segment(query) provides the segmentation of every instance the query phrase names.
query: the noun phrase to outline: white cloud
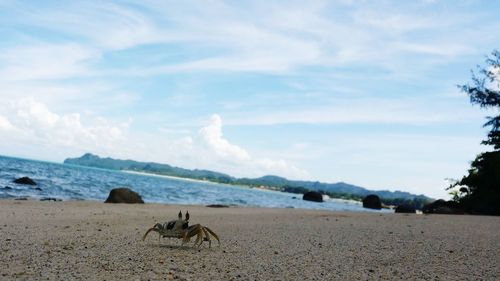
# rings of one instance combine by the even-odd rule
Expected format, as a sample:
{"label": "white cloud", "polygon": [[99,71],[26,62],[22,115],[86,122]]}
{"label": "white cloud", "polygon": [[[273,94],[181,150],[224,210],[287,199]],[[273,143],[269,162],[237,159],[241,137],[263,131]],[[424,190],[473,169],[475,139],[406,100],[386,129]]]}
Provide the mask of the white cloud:
{"label": "white cloud", "polygon": [[[114,122],[102,117],[90,118],[86,115],[84,121],[80,113],[59,114],[52,111],[44,104],[32,97],[28,97],[10,102],[4,102],[0,108],[0,137],[8,143],[7,147],[0,145],[0,154],[27,156],[56,161],[61,161],[57,157],[65,158],[88,152],[119,158],[129,158],[146,161],[154,161],[187,167],[208,169],[227,173],[236,176],[261,176],[267,174],[275,174],[295,178],[304,178],[308,176],[306,172],[281,159],[277,160],[266,158],[255,159],[243,148],[232,143],[223,136],[221,117],[216,114],[212,116],[207,124],[199,130],[195,136],[187,136],[173,139],[168,137],[157,136],[146,134],[129,134],[130,121],[120,122]],[[34,151],[43,147],[44,151],[38,151],[31,155],[25,155],[22,151]],[[48,156],[53,152],[58,152],[54,155]]]}
{"label": "white cloud", "polygon": [[429,104],[428,100],[424,100],[412,98],[398,98],[397,100],[380,98],[361,98],[359,99],[339,99],[331,100],[320,105],[314,105],[313,107],[303,106],[296,108],[279,109],[247,112],[242,111],[228,115],[228,125],[267,125],[290,124],[400,124],[415,125],[440,124],[465,120],[478,117],[477,110],[470,108],[458,117],[453,110],[453,104],[447,104],[435,100],[433,104]]}
{"label": "white cloud", "polygon": [[231,143],[223,137],[222,128],[222,118],[215,113],[210,119],[208,124],[199,130],[198,136],[193,144],[198,155],[198,158],[205,158],[207,167],[214,167],[235,176],[256,177],[268,174],[275,174],[291,178],[298,179],[308,178],[309,174],[305,171],[293,165],[282,159],[258,158],[251,156],[249,152],[242,148],[236,145]]}
{"label": "white cloud", "polygon": [[53,112],[44,104],[31,97],[27,97],[11,102],[3,104],[0,113],[6,119],[2,122],[8,125],[0,127],[0,133],[4,139],[8,140],[14,138],[23,140],[33,146],[40,145],[48,146],[54,148],[61,146],[70,148],[79,151],[92,150],[96,150],[100,151],[114,147],[119,143],[125,140],[125,132],[130,124],[126,123],[117,124],[101,118],[94,120],[92,125],[84,125],[81,121],[81,117],[79,113],[64,114],[58,114]]}
{"label": "white cloud", "polygon": [[0,130],[8,130],[12,128],[13,128],[12,124],[10,123],[8,119],[3,116],[0,115]]}
{"label": "white cloud", "polygon": [[[395,5],[381,3],[345,6],[341,3],[326,2],[304,3],[299,1],[284,4],[260,3],[241,4],[214,1],[210,5],[182,4],[166,1],[141,1],[137,3],[104,4],[100,2],[85,1],[62,5],[57,9],[46,8],[42,11],[17,7],[24,24],[39,26],[76,37],[78,41],[86,44],[86,48],[66,43],[52,49],[54,53],[61,53],[63,60],[43,60],[39,65],[48,65],[47,70],[36,66],[30,74],[37,78],[59,77],[64,73],[69,75],[86,70],[81,62],[104,53],[128,49],[149,44],[181,44],[194,53],[181,60],[139,67],[99,70],[106,74],[127,75],[145,75],[186,71],[243,71],[279,74],[294,72],[303,67],[316,66],[334,67],[354,63],[382,66],[395,73],[406,70],[407,65],[392,65],[391,61],[410,60],[413,55],[424,55],[417,60],[426,60],[433,64],[447,62],[453,57],[476,52],[478,47],[470,42],[484,42],[473,38],[481,38],[495,30],[495,26],[486,25],[482,30],[472,32],[463,28],[464,22],[470,22],[475,19],[457,9],[442,16],[430,9],[426,10],[415,4]],[[27,67],[13,65],[7,70],[14,77],[29,78]],[[450,30],[463,30],[468,36],[459,36]],[[425,31],[426,36],[420,37],[411,34]],[[344,16],[329,12],[342,9]],[[38,58],[44,55],[30,50]],[[429,54],[437,57],[426,58]]]}
{"label": "white cloud", "polygon": [[[352,63],[360,63],[385,67],[395,73],[405,69],[407,65],[392,66],[391,61],[403,60],[407,61],[416,55],[424,55],[417,60],[427,60],[433,64],[447,62],[451,55],[456,56],[471,53],[474,49],[469,38],[457,38],[454,34],[444,33],[443,30],[461,29],[464,19],[471,20],[465,15],[448,13],[445,20],[430,11],[420,10],[417,17],[415,12],[407,8],[386,7],[382,4],[372,5],[355,5],[346,9],[344,18],[326,11],[338,9],[337,4],[320,2],[312,3],[293,2],[286,4],[286,8],[280,5],[266,3],[265,5],[251,4],[244,7],[222,3],[201,9],[194,9],[188,14],[172,15],[176,9],[183,9],[176,5],[171,10],[162,6],[158,10],[173,22],[172,29],[185,35],[181,42],[196,42],[201,46],[216,51],[211,54],[179,63],[151,69],[156,72],[195,71],[243,71],[273,73],[284,73],[295,72],[302,67],[315,66],[342,66]],[[420,38],[411,33],[426,32],[426,37]],[[479,37],[484,31],[469,35]],[[426,56],[430,54],[436,56],[429,60]]]}
{"label": "white cloud", "polygon": [[442,43],[438,44],[418,43],[409,43],[393,42],[391,47],[395,50],[399,50],[405,53],[416,53],[428,55],[439,56],[444,58],[447,57],[452,57],[462,55],[473,54],[474,50],[470,46],[458,43]]}
{"label": "white cloud", "polygon": [[0,65],[6,65],[0,68],[0,80],[15,80],[52,79],[58,79],[85,75],[90,73],[89,62],[97,58],[101,55],[97,50],[74,43],[55,44],[43,43],[35,43],[31,46],[27,47],[17,47],[14,49],[4,49],[0,55]]}
{"label": "white cloud", "polygon": [[236,145],[232,144],[227,140],[223,138],[222,127],[222,121],[219,115],[215,114],[210,119],[209,124],[202,128],[199,133],[204,143],[216,154],[220,157],[227,159],[234,159],[238,161],[244,161],[250,158],[249,154],[243,149]]}
{"label": "white cloud", "polygon": [[162,42],[172,36],[167,34],[160,28],[151,21],[149,15],[142,12],[129,6],[125,3],[116,4],[110,3],[103,3],[99,1],[85,1],[83,2],[70,2],[59,5],[56,9],[48,5],[34,9],[22,9],[21,15],[26,21],[38,26],[72,35],[77,36],[96,48],[110,50],[120,50],[144,44]]}
{"label": "white cloud", "polygon": [[496,65],[498,66],[496,66],[491,70],[494,75],[495,75],[497,80],[500,80],[500,66]]}
{"label": "white cloud", "polygon": [[257,165],[263,172],[263,174],[270,174],[269,170],[272,171],[271,174],[276,174],[287,177],[293,179],[299,179],[303,180],[311,178],[310,177],[309,173],[304,170],[297,167],[293,165],[290,165],[287,161],[283,160],[274,160],[266,158],[262,158],[264,159],[259,159],[255,160]]}
{"label": "white cloud", "polygon": [[490,83],[492,88],[498,90],[496,91],[500,91],[500,65],[496,65],[494,66],[490,66],[488,70],[490,73],[491,71],[494,80]]}

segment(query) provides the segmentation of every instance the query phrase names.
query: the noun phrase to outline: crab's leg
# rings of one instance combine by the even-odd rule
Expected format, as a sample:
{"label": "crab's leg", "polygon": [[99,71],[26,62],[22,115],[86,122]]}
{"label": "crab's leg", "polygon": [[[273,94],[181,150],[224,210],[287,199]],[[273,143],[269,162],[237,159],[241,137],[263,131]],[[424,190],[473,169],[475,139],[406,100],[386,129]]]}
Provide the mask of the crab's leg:
{"label": "crab's leg", "polygon": [[210,229],[207,227],[203,227],[211,234],[213,235],[211,236],[214,236],[218,242],[219,247],[220,245],[220,241],[218,235]]}
{"label": "crab's leg", "polygon": [[188,243],[191,241],[191,237],[195,236],[196,235],[198,234],[196,232],[193,232],[189,233],[186,237],[186,238],[183,242],[183,244]]}
{"label": "crab's leg", "polygon": [[189,242],[191,237],[192,237],[198,233],[197,228],[198,230],[199,224],[197,224],[195,225],[189,226],[184,233],[183,237],[183,241],[182,244]]}
{"label": "crab's leg", "polygon": [[187,232],[188,231],[184,232],[182,236],[178,238],[181,239],[182,239],[182,241],[181,246],[185,244],[184,243],[188,240],[187,236]]}
{"label": "crab's leg", "polygon": [[180,245],[183,245],[188,242],[190,241],[190,237],[188,237],[189,232],[186,230],[181,238],[182,238],[182,244]]}
{"label": "crab's leg", "polygon": [[197,235],[197,237],[194,243],[194,245],[200,244],[197,246],[201,245],[203,236],[202,227],[200,224],[190,226],[187,230],[187,237],[189,238],[194,236]]}
{"label": "crab's leg", "polygon": [[197,237],[194,243],[194,245],[195,247],[198,243],[198,247],[202,244],[203,240],[202,238],[203,236],[202,228],[203,227],[199,226],[197,228]]}
{"label": "crab's leg", "polygon": [[209,234],[207,230],[206,231],[206,227],[202,227],[201,230],[202,228],[204,235],[205,233],[205,238],[202,240],[207,241],[208,241],[209,245],[209,248],[211,248],[211,242]]}
{"label": "crab's leg", "polygon": [[142,241],[144,241],[146,237],[150,232],[154,230],[154,227],[153,227],[149,229],[148,230],[144,235],[142,238]]}

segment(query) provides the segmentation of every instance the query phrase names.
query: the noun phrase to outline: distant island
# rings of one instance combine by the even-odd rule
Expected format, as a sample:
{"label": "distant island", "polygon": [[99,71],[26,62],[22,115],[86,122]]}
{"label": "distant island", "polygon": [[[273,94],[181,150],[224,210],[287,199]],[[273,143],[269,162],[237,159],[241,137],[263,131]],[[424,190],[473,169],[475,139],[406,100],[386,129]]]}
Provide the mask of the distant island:
{"label": "distant island", "polygon": [[404,204],[420,209],[427,203],[434,200],[424,195],[417,195],[401,191],[377,190],[372,190],[342,182],[334,183],[324,183],[317,181],[305,181],[289,180],[285,178],[277,176],[269,175],[257,178],[236,178],[223,173],[206,170],[193,169],[193,170],[176,167],[166,164],[162,164],[151,162],[140,162],[132,160],[122,160],[110,158],[102,158],[96,155],[87,153],[78,158],[68,158],[64,160],[64,164],[76,165],[116,170],[140,172],[144,173],[200,180],[235,185],[242,185],[252,187],[256,187],[279,191],[302,194],[309,191],[316,191],[334,198],[360,201],[366,196],[372,194],[379,196],[383,204],[388,205],[400,205]]}

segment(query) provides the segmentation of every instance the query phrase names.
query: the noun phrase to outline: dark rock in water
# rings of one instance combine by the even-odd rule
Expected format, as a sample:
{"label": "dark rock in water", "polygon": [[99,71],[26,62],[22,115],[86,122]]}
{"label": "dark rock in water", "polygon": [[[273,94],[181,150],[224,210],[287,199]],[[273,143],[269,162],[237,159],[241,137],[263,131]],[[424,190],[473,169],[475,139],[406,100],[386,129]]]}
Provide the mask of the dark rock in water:
{"label": "dark rock in water", "polygon": [[43,197],[45,198],[41,198],[40,201],[62,201],[62,199],[50,197]]}
{"label": "dark rock in water", "polygon": [[464,212],[460,207],[458,203],[454,201],[446,201],[442,199],[440,199],[426,205],[422,208],[423,213],[428,214],[464,214]]}
{"label": "dark rock in water", "polygon": [[38,191],[42,191],[43,190],[39,187],[35,187],[37,188],[33,188],[33,189]]}
{"label": "dark rock in water", "polygon": [[5,186],[4,189],[10,190],[14,189],[13,188],[9,186]]}
{"label": "dark rock in water", "polygon": [[36,182],[34,182],[31,178],[27,177],[24,177],[16,179],[12,182],[19,184],[32,185],[37,185]]}
{"label": "dark rock in water", "polygon": [[293,199],[298,199],[298,198],[294,196],[294,197],[291,198]]}
{"label": "dark rock in water", "polygon": [[379,209],[379,211],[382,207],[380,199],[377,195],[373,195],[373,194],[365,197],[362,202],[363,202],[363,207],[366,208],[375,209]]}
{"label": "dark rock in water", "polygon": [[400,205],[395,208],[395,213],[416,213],[416,209],[414,207],[407,205]]}
{"label": "dark rock in water", "polygon": [[144,202],[139,194],[135,192],[128,188],[116,188],[111,190],[109,195],[105,202],[106,203],[144,203]]}
{"label": "dark rock in water", "polygon": [[29,199],[26,197],[19,197],[14,199],[15,200],[19,200],[24,201]]}
{"label": "dark rock in water", "polygon": [[323,202],[323,197],[321,193],[314,191],[308,191],[310,192],[306,192],[303,196],[303,200],[318,202]]}
{"label": "dark rock in water", "polygon": [[229,205],[219,204],[209,204],[211,205],[206,205],[206,207],[215,208],[229,208]]}

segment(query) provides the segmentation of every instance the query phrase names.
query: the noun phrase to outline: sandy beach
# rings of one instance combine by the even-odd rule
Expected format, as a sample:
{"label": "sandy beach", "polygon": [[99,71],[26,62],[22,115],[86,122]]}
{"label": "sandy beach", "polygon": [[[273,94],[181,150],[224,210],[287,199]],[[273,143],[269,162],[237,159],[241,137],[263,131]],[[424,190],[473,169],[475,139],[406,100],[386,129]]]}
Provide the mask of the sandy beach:
{"label": "sandy beach", "polygon": [[[0,280],[389,280],[500,280],[500,217],[481,216],[415,215],[319,211],[292,209],[236,208],[209,208],[201,206],[182,206],[151,204],[126,205],[84,201],[52,202],[1,200],[0,205],[1,261]],[[142,242],[142,234],[155,223],[175,219],[180,209],[190,211],[192,224],[199,223],[208,226],[221,237],[221,246],[204,244],[200,249],[189,245],[181,246],[181,240],[164,238],[159,242],[155,233]]]}

